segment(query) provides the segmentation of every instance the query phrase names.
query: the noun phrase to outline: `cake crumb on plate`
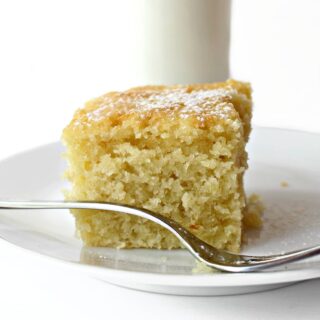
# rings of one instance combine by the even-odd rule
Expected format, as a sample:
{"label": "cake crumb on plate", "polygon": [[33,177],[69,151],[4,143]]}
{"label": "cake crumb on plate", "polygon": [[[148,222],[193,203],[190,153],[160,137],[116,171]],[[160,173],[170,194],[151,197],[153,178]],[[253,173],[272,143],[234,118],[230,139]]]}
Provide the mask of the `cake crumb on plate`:
{"label": "cake crumb on plate", "polygon": [[245,227],[248,228],[259,228],[261,227],[263,222],[262,219],[262,214],[265,208],[264,204],[263,204],[261,196],[255,193],[253,193],[248,197],[247,201],[247,205],[244,212],[243,221]]}

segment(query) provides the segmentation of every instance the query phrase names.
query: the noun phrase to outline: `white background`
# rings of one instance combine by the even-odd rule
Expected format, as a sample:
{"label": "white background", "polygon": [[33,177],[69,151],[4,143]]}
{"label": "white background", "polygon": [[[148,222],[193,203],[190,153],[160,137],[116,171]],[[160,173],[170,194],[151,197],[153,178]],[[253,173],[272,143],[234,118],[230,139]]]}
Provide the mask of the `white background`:
{"label": "white background", "polygon": [[[137,0],[101,1],[45,1],[1,0],[0,8],[0,158],[34,146],[59,139],[63,128],[70,119],[74,110],[90,98],[112,89],[120,89],[142,83],[137,83],[140,61],[135,61],[128,50],[142,26],[134,18],[143,2]],[[320,281],[313,281],[270,292],[242,296],[197,298],[168,296],[137,292],[116,287],[88,278],[61,265],[30,254],[0,241],[0,319],[88,319],[103,318],[132,319],[150,318],[219,319],[295,319],[299,318],[318,319],[319,311]],[[251,81],[254,89],[255,107],[254,124],[295,128],[320,132],[319,120],[320,56],[320,2],[315,0],[297,1],[260,1],[234,0],[232,24],[231,71],[235,78]]]}

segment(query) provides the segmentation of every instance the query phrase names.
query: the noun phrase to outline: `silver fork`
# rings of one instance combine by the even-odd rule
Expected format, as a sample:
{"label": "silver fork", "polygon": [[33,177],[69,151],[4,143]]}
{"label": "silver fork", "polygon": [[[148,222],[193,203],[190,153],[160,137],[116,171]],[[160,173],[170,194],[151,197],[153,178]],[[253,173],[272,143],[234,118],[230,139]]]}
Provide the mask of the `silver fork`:
{"label": "silver fork", "polygon": [[178,238],[184,246],[194,257],[208,266],[222,271],[231,272],[250,272],[260,270],[285,264],[316,255],[320,253],[320,246],[316,246],[308,248],[277,255],[261,256],[254,256],[235,254],[222,250],[216,248],[199,239],[186,229],[173,220],[148,210],[125,205],[104,202],[66,201],[0,201],[0,209],[86,209],[111,211],[138,216],[152,221],[160,225],[168,230]]}

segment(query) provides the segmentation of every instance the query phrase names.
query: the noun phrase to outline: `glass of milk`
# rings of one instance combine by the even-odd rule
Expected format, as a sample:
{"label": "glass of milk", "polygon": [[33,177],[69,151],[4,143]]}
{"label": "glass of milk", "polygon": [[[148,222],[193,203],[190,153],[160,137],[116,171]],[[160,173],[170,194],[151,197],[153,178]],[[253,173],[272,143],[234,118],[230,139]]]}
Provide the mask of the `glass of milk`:
{"label": "glass of milk", "polygon": [[128,52],[128,75],[136,85],[151,84],[185,84],[192,83],[222,81],[227,79],[229,75],[229,51],[230,29],[230,0],[130,0],[130,38]]}
{"label": "glass of milk", "polygon": [[144,41],[142,54],[144,58],[143,75],[147,83],[162,83],[166,84],[222,81],[229,77],[229,36],[230,14],[230,0],[146,0],[144,8]]}

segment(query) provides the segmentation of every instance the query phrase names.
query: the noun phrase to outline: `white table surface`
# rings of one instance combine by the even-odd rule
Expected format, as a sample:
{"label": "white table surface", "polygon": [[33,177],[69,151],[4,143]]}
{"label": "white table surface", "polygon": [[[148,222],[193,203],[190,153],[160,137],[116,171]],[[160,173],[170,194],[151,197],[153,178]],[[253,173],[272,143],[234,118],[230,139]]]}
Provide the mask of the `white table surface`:
{"label": "white table surface", "polygon": [[[31,147],[59,139],[63,127],[69,120],[75,108],[81,106],[84,101],[107,90],[131,85],[132,77],[123,83],[125,64],[120,68],[115,59],[117,55],[100,41],[108,31],[108,21],[105,1],[90,1],[90,7],[86,1],[59,1],[51,2],[14,0],[0,3],[0,142],[0,159]],[[184,297],[153,294],[120,288],[88,277],[63,265],[12,246],[0,240],[0,319],[42,319],[147,319],[238,319],[319,319],[320,309],[320,280],[315,280],[272,291],[247,295],[222,297]],[[234,21],[239,23],[234,28],[234,42],[232,54],[233,73],[236,78],[251,80],[256,91],[255,123],[319,131],[318,120],[320,115],[317,94],[313,94],[319,87],[319,42],[314,40],[319,38],[320,24],[315,14],[319,8],[319,2],[307,0],[304,7],[300,6],[301,1],[268,1],[263,5],[244,0],[235,2]],[[291,71],[297,54],[297,71],[303,79],[309,79],[307,84],[301,83],[303,90],[297,90],[297,82]],[[281,53],[270,51],[271,41],[280,45],[288,32],[296,36],[287,38],[287,46],[281,47]],[[252,5],[261,16],[255,16],[255,28],[251,28],[252,24],[244,15],[253,13]],[[275,13],[270,30],[267,25],[268,16]],[[311,53],[303,61],[303,67],[299,59],[304,52]],[[95,43],[99,43],[98,51],[91,50]],[[266,88],[268,83],[272,84],[271,94]],[[305,50],[299,50],[302,39]],[[285,83],[278,91],[278,82]],[[265,43],[270,50],[262,50]],[[265,36],[271,29],[272,37]],[[123,29],[121,35],[127,35]]]}

